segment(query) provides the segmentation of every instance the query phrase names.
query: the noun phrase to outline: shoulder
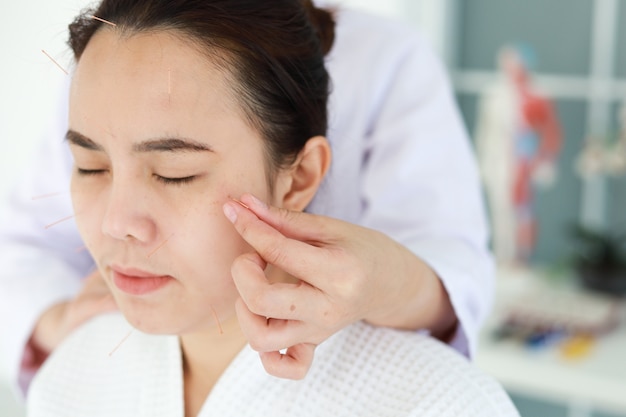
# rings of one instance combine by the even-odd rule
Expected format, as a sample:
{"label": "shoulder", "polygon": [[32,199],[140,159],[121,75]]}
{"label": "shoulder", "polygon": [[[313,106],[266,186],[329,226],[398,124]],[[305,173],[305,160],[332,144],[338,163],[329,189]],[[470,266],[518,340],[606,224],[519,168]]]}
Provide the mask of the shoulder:
{"label": "shoulder", "polygon": [[341,7],[331,8],[334,12],[336,24],[336,33],[335,42],[329,56],[329,62],[344,55],[364,56],[377,59],[375,62],[382,63],[390,58],[414,55],[429,57],[433,55],[432,49],[427,39],[418,28],[400,20],[375,15],[365,12]]}
{"label": "shoulder", "polygon": [[[141,396],[137,394],[145,389],[147,379],[155,377],[154,365],[157,360],[163,368],[161,372],[171,372],[172,367],[167,365],[169,361],[177,366],[178,344],[176,337],[147,335],[133,329],[118,312],[96,317],[82,326],[70,335],[53,353],[44,364],[33,381],[28,396],[28,409],[32,416],[42,415],[51,416],[72,414],[71,409],[78,415],[107,415],[126,416],[128,412],[134,412],[142,405],[138,403]],[[65,410],[65,414],[54,414],[55,410]]]}
{"label": "shoulder", "polygon": [[343,392],[362,408],[363,415],[418,415],[422,416],[441,415],[470,416],[517,416],[516,411],[507,395],[498,383],[469,363],[467,359],[449,347],[431,338],[421,334],[373,327],[363,323],[358,323],[341,332],[320,346],[316,358],[316,367],[311,378],[322,378]]}
{"label": "shoulder", "polygon": [[[366,116],[362,121],[368,130],[381,113],[402,114],[422,110],[426,103],[432,104],[439,93],[444,92],[447,98],[450,92],[448,77],[444,66],[426,38],[419,30],[404,22],[349,9],[339,8],[335,10],[336,32],[334,44],[326,59],[326,65],[332,80],[332,93],[329,105],[331,111],[333,128],[352,120],[360,114]],[[439,112],[450,112],[448,106],[438,105]]]}

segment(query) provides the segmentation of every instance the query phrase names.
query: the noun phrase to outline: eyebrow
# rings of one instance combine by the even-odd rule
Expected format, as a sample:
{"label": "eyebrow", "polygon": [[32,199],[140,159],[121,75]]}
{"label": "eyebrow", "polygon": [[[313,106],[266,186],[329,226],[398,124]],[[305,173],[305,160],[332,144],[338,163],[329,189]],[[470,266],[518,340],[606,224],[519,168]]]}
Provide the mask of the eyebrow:
{"label": "eyebrow", "polygon": [[87,137],[77,132],[70,129],[66,132],[65,138],[70,144],[84,148],[90,150],[100,151],[104,151],[103,147],[93,141]]}
{"label": "eyebrow", "polygon": [[[151,139],[133,145],[132,150],[137,153],[162,152],[213,152],[212,148],[205,144],[192,139],[182,138],[165,138]],[[67,131],[65,138],[71,144],[90,150],[104,152],[104,148],[99,144],[82,134],[71,129]]]}

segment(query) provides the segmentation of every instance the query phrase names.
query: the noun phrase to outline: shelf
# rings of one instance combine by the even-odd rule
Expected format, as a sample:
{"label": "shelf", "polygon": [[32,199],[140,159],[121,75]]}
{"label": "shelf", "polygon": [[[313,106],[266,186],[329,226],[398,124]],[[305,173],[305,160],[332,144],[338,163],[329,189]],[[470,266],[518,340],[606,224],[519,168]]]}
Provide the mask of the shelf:
{"label": "shelf", "polygon": [[[581,357],[573,359],[564,357],[558,344],[539,348],[530,348],[517,341],[509,340],[499,341],[493,336],[495,327],[501,323],[509,307],[533,292],[541,292],[544,288],[558,298],[560,293],[571,302],[573,292],[580,292],[581,300],[585,300],[587,294],[571,285],[572,280],[556,280],[548,278],[540,271],[504,269],[500,268],[498,276],[496,298],[493,314],[481,335],[476,362],[479,367],[499,380],[507,389],[523,395],[541,399],[585,406],[604,411],[626,415],[626,310],[623,302],[619,303],[617,312],[619,320],[618,327],[605,335],[595,338],[589,353]],[[585,308],[584,301],[571,306],[576,310]]]}

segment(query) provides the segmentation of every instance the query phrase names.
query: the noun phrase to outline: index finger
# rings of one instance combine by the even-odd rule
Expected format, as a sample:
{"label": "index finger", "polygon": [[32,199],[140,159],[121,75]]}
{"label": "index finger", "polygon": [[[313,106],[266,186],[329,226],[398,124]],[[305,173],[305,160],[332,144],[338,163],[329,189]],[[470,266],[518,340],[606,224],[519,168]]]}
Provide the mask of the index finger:
{"label": "index finger", "polygon": [[329,217],[275,207],[270,205],[266,204],[251,194],[243,194],[241,197],[241,202],[260,219],[273,227],[288,237],[313,244],[322,245],[331,241],[339,235],[337,230],[341,230],[344,222]]}
{"label": "index finger", "polygon": [[231,221],[238,232],[249,245],[268,263],[276,266],[299,279],[319,288],[316,278],[323,278],[316,273],[318,266],[324,262],[328,255],[327,251],[323,248],[317,247],[301,241],[287,237],[270,225],[258,218],[253,212],[233,200],[225,203],[223,207],[226,217]]}

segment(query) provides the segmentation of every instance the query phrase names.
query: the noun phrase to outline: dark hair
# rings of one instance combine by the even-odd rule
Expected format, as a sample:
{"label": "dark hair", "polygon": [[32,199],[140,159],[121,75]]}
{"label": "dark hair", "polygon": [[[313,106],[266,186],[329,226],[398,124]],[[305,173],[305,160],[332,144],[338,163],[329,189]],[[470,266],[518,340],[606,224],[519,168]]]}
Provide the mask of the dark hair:
{"label": "dark hair", "polygon": [[102,27],[112,27],[92,16],[115,23],[117,30],[130,33],[157,30],[171,30],[186,36],[223,69],[230,72],[235,80],[234,93],[249,123],[260,132],[265,140],[270,172],[293,162],[310,137],[327,134],[327,101],[329,93],[329,77],[324,65],[324,56],[331,48],[334,36],[334,23],[330,12],[317,8],[308,0],[103,0],[95,10],[85,11],[69,25],[69,44],[78,62],[93,35]]}

